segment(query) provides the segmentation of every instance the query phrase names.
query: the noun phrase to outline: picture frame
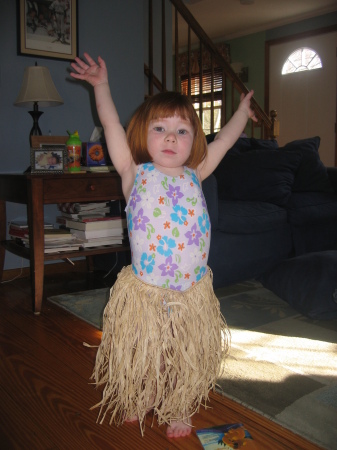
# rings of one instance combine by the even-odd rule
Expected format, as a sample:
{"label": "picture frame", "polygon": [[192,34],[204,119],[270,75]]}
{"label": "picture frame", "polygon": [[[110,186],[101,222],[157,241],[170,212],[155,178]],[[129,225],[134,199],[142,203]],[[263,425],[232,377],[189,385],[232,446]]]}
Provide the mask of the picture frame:
{"label": "picture frame", "polygon": [[31,1],[21,0],[17,0],[17,6],[18,50],[18,55],[65,60],[73,60],[78,54],[78,0],[37,0]]}
{"label": "picture frame", "polygon": [[31,138],[31,147],[36,149],[45,147],[56,146],[65,146],[67,141],[69,138],[69,136],[60,136],[38,135],[32,135]]}
{"label": "picture frame", "polygon": [[44,174],[49,173],[56,174],[60,174],[64,173],[65,169],[66,159],[66,149],[64,145],[54,145],[50,146],[45,146],[42,148],[31,148],[30,158],[31,166],[31,173],[39,174],[38,173]]}

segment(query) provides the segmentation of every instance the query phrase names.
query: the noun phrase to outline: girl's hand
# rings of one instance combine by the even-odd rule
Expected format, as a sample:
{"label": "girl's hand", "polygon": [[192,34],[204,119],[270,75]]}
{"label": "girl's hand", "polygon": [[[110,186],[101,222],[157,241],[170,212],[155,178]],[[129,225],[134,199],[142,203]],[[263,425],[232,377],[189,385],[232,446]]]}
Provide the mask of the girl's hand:
{"label": "girl's hand", "polygon": [[75,62],[71,63],[71,67],[77,72],[71,72],[71,76],[74,78],[86,81],[93,86],[96,86],[104,83],[108,83],[108,75],[106,65],[103,59],[99,55],[98,60],[98,64],[92,59],[88,53],[84,53],[84,56],[87,61],[87,63],[78,57],[75,58]]}
{"label": "girl's hand", "polygon": [[252,119],[255,122],[259,121],[258,120],[256,116],[254,111],[251,108],[251,99],[255,91],[251,90],[246,96],[243,92],[240,97],[240,103],[237,109],[243,111],[248,114],[248,117]]}

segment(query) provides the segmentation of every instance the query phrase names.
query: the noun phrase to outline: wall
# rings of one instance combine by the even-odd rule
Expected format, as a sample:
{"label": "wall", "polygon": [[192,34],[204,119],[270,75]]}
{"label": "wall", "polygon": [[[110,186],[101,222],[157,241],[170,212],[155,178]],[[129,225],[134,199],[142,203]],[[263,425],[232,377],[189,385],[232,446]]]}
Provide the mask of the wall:
{"label": "wall", "polygon": [[[98,121],[90,88],[81,83],[72,81],[68,73],[70,62],[22,56],[17,56],[16,0],[1,2],[1,19],[0,36],[1,48],[0,85],[0,128],[2,156],[1,172],[23,172],[30,164],[29,133],[32,126],[32,120],[26,108],[17,107],[13,105],[20,88],[25,67],[36,63],[48,67],[58,91],[64,101],[64,105],[52,108],[45,108],[39,122],[42,133],[46,134],[51,130],[52,135],[65,135],[67,130],[78,130],[83,141],[87,140]],[[144,99],[143,57],[144,53],[144,28],[143,21],[138,19],[143,18],[143,1],[135,0],[112,1],[108,0],[99,0],[99,7],[91,0],[78,0],[79,56],[86,50],[95,58],[99,53],[106,61],[109,71],[110,82],[113,95],[122,123],[126,123],[132,112]],[[9,203],[7,209],[7,219],[11,220],[26,215],[25,206]],[[6,252],[5,269],[20,267],[22,263],[20,258]],[[53,221],[56,213],[56,207],[52,205],[45,208],[45,215]],[[24,260],[22,266],[28,266],[28,261]]]}

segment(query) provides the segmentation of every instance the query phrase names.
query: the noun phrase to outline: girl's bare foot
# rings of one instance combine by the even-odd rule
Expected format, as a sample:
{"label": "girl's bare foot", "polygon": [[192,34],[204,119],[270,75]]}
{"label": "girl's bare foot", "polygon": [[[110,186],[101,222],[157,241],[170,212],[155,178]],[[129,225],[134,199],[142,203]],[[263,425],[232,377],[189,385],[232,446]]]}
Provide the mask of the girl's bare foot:
{"label": "girl's bare foot", "polygon": [[192,428],[192,423],[190,418],[189,418],[185,421],[187,422],[176,421],[172,421],[170,425],[167,428],[167,432],[166,430],[167,437],[172,438],[185,437],[191,434]]}
{"label": "girl's bare foot", "polygon": [[135,415],[130,418],[125,419],[126,424],[127,423],[130,423],[135,422],[139,420],[137,415]]}

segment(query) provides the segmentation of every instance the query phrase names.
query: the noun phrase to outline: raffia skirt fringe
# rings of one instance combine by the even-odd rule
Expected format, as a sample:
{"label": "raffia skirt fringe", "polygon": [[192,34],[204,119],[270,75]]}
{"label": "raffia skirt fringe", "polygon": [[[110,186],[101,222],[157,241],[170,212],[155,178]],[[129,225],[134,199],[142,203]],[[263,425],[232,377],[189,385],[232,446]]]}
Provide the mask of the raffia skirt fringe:
{"label": "raffia skirt fringe", "polygon": [[219,302],[213,291],[211,270],[195,285],[183,292],[157,287],[144,283],[133,274],[131,266],[123,268],[110,292],[110,299],[104,311],[102,340],[97,352],[94,370],[92,377],[97,386],[105,385],[101,402],[93,407],[100,407],[98,422],[102,423],[106,416],[110,416],[110,422],[119,425],[133,416],[138,416],[142,435],[144,430],[144,419],[148,410],[153,409],[159,425],[163,423],[170,424],[172,420],[185,421],[197,411],[201,405],[207,403],[209,391],[214,388],[223,361],[229,346],[229,333],[225,320],[220,311]]}

